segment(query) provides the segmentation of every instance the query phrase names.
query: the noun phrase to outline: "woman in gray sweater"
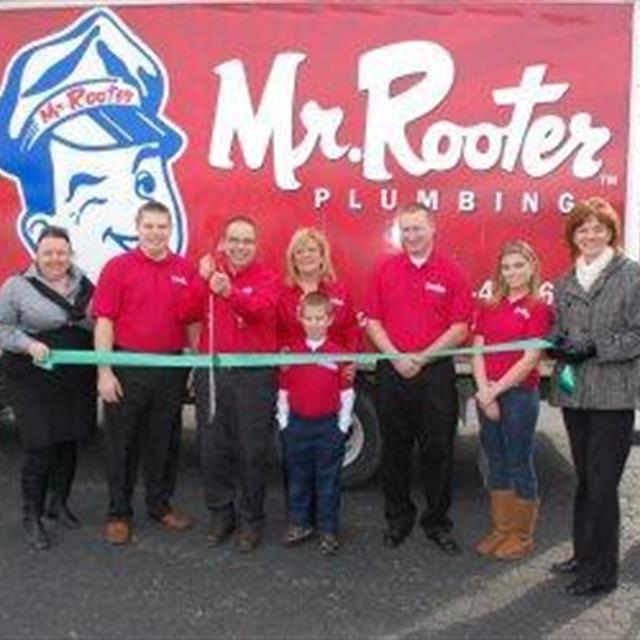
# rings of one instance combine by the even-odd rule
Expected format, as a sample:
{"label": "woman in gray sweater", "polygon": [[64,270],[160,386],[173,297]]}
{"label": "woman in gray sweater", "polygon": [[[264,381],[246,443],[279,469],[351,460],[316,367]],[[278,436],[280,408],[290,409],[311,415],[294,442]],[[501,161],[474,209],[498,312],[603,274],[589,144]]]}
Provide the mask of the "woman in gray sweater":
{"label": "woman in gray sweater", "polygon": [[51,492],[47,516],[70,528],[79,527],[79,522],[67,505],[76,466],[77,442],[94,430],[96,413],[95,370],[91,367],[67,366],[48,371],[34,365],[47,358],[51,348],[92,349],[91,324],[86,312],[93,292],[93,285],[71,262],[71,248],[67,231],[57,227],[48,227],[42,233],[38,241],[34,263],[25,273],[10,277],[0,289],[0,346],[9,399],[16,416],[16,422],[24,454],[21,478],[23,501],[23,524],[27,543],[34,549],[42,550],[50,547],[50,539],[42,523],[46,493]]}
{"label": "woman in gray sweater", "polygon": [[[601,198],[594,197],[576,204],[566,219],[565,238],[575,262],[573,268],[555,284],[556,319],[553,332],[554,354],[558,359],[554,371],[551,402],[562,409],[577,477],[573,519],[573,557],[552,566],[553,572],[575,575],[566,592],[577,597],[609,592],[617,586],[619,539],[619,514],[618,485],[629,453],[640,380],[640,266],[623,255],[619,248],[620,230],[618,216],[610,204]],[[573,390],[560,384],[560,373],[567,364],[573,366],[575,381]]]}

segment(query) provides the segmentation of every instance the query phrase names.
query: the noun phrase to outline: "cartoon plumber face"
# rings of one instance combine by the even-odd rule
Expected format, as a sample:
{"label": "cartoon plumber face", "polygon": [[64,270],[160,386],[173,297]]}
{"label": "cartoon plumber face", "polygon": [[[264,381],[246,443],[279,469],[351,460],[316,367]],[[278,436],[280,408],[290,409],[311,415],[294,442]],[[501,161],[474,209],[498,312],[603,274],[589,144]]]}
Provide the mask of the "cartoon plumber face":
{"label": "cartoon plumber face", "polygon": [[94,280],[102,265],[111,257],[136,246],[135,213],[144,201],[155,200],[164,204],[171,210],[173,221],[170,248],[174,251],[179,251],[183,242],[181,234],[180,209],[172,188],[172,182],[167,165],[158,146],[152,144],[91,151],[78,150],[54,140],[51,145],[52,162],[54,167],[53,190],[56,206],[53,216],[31,215],[29,237],[37,237],[37,226],[43,223],[50,223],[65,227],[69,232],[76,260]]}
{"label": "cartoon plumber face", "polygon": [[0,170],[18,178],[25,205],[18,222],[18,231],[25,246],[32,252],[43,226],[54,224],[68,229],[75,254],[75,261],[94,281],[107,260],[137,245],[135,214],[142,203],[151,200],[159,201],[169,208],[172,216],[171,250],[180,253],[186,251],[187,233],[180,196],[174,180],[171,163],[183,146],[183,134],[161,116],[166,81],[162,67],[151,51],[125,27],[110,10],[97,10],[82,18],[66,30],[25,49],[15,57],[6,76],[0,99],[0,123],[7,117],[6,124],[0,124]]}

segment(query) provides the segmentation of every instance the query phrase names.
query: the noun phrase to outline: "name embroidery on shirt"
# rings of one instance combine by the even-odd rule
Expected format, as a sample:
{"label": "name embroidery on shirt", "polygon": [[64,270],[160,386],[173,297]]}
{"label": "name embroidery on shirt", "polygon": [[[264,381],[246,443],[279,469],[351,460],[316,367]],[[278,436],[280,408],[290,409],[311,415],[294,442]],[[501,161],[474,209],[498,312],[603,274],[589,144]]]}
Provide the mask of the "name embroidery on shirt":
{"label": "name embroidery on shirt", "polygon": [[338,307],[344,306],[345,303],[343,299],[339,298],[332,297],[331,299],[330,297],[330,301],[333,306],[340,306]]}
{"label": "name embroidery on shirt", "polygon": [[334,362],[316,362],[317,366],[326,368],[332,371],[337,371],[338,369],[338,364]]}
{"label": "name embroidery on shirt", "polygon": [[183,286],[187,286],[188,284],[187,279],[183,276],[172,275],[170,278],[173,283],[176,284]]}
{"label": "name embroidery on shirt", "polygon": [[514,309],[514,313],[521,316],[527,320],[531,319],[531,315],[530,313],[526,308],[522,307],[517,307]]}
{"label": "name embroidery on shirt", "polygon": [[424,285],[425,290],[441,295],[445,294],[447,290],[445,286],[440,283],[427,281]]}
{"label": "name embroidery on shirt", "polygon": [[244,294],[249,295],[251,295],[254,291],[253,287],[248,286],[246,287],[241,288],[241,292]]}

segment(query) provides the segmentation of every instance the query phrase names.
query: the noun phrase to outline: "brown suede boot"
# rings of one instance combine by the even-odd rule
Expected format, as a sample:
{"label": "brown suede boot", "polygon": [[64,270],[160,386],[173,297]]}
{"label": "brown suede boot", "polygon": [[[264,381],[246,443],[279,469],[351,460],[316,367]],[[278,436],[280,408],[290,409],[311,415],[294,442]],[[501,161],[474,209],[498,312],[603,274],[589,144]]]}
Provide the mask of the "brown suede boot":
{"label": "brown suede boot", "polygon": [[514,502],[514,526],[511,533],[505,541],[495,549],[493,554],[497,559],[504,560],[516,560],[524,557],[528,555],[533,551],[534,543],[533,535],[535,531],[539,507],[539,500],[527,500],[515,497]]}
{"label": "brown suede boot", "polygon": [[475,548],[479,554],[486,555],[493,553],[496,548],[506,540],[510,532],[511,527],[509,507],[515,498],[514,491],[510,490],[495,490],[490,492],[490,505],[493,530],[478,543]]}

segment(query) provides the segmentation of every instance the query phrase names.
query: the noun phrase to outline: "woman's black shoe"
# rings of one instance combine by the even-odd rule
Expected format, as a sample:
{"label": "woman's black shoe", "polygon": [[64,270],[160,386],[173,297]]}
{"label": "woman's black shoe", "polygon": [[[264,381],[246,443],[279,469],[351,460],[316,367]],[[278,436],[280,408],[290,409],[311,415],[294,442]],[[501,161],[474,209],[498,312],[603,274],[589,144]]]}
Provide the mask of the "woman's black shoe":
{"label": "woman's black shoe", "polygon": [[577,579],[565,588],[565,591],[568,595],[576,597],[584,597],[604,595],[612,591],[617,587],[617,583],[607,584],[602,584],[594,582],[591,580],[585,580]]}
{"label": "woman's black shoe", "polygon": [[552,564],[550,569],[551,573],[558,575],[563,575],[576,573],[578,567],[578,563],[575,557],[573,556],[568,559],[563,561]]}
{"label": "woman's black shoe", "polygon": [[384,532],[383,537],[383,544],[386,548],[393,549],[403,544],[406,539],[410,533],[410,530],[397,530],[390,527]]}
{"label": "woman's black shoe", "polygon": [[78,529],[81,525],[81,523],[77,516],[68,508],[66,501],[62,501],[59,495],[54,493],[51,497],[48,507],[45,513],[45,517],[62,526],[69,529]]}
{"label": "woman's black shoe", "polygon": [[81,524],[80,520],[77,517],[65,504],[59,510],[57,514],[49,513],[48,515],[51,519],[69,529],[76,529],[80,528]]}
{"label": "woman's black shoe", "polygon": [[41,551],[49,549],[51,545],[50,540],[44,528],[40,518],[33,516],[28,516],[23,519],[23,526],[26,542],[33,550]]}

